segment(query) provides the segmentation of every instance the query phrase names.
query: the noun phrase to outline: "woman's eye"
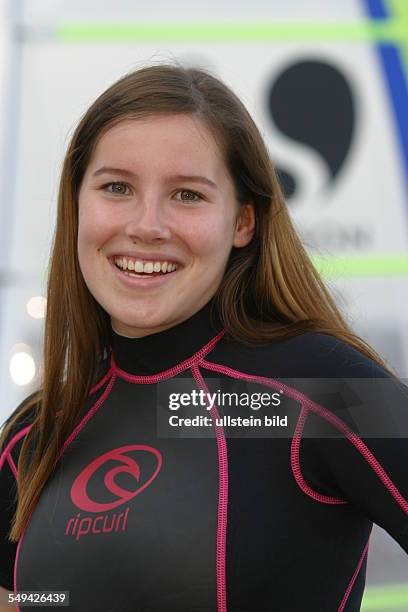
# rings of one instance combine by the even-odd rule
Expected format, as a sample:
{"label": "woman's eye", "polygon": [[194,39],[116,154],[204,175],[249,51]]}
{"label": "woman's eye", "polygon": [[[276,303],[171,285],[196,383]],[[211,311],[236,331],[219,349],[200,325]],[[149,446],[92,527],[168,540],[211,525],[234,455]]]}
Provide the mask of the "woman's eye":
{"label": "woman's eye", "polygon": [[[120,182],[112,182],[102,186],[102,189],[107,190],[109,194],[110,193],[116,195],[129,195],[127,191],[125,190],[129,189],[128,185],[126,183]],[[112,189],[108,188],[112,187]]]}
{"label": "woman's eye", "polygon": [[[202,195],[196,192],[189,190],[179,190],[179,191],[175,193],[185,194],[189,194],[190,197],[186,198],[181,197],[181,201],[188,202],[197,202],[202,199],[204,199]],[[198,199],[192,199],[191,195],[192,196]]]}
{"label": "woman's eye", "polygon": [[[129,191],[129,187],[126,183],[120,182],[113,182],[102,185],[102,189],[113,195],[125,196],[130,195]],[[181,201],[186,202],[197,202],[204,198],[201,194],[197,192],[189,190],[180,190],[175,193],[182,194]],[[182,197],[185,193],[189,197]]]}

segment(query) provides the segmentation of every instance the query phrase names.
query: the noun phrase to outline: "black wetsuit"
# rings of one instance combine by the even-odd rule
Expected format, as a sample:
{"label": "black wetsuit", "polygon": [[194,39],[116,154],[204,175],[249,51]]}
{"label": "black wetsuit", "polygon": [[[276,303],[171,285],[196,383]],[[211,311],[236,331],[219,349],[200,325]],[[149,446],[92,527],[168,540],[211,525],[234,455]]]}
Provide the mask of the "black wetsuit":
{"label": "black wetsuit", "polygon": [[[134,340],[112,333],[112,351],[101,365],[100,382],[92,389],[81,423],[65,443],[64,450],[35,507],[18,546],[6,540],[14,505],[15,471],[22,440],[29,427],[29,419],[11,434],[3,448],[0,477],[1,499],[0,585],[20,591],[69,591],[71,609],[80,612],[272,612],[354,612],[359,610],[364,586],[368,543],[373,521],[383,527],[408,552],[408,437],[401,437],[401,427],[408,429],[408,389],[359,352],[329,335],[309,333],[251,348],[227,339],[219,324],[210,325],[208,304],[189,319],[165,331]],[[186,405],[170,410],[169,393],[201,391],[225,395],[211,410]],[[275,398],[274,404],[253,410],[242,400],[263,392]],[[378,406],[368,406],[370,393],[353,386],[352,379],[372,379]],[[210,417],[198,427],[169,425],[169,418]],[[239,427],[219,417],[259,417],[261,426],[252,421]],[[240,403],[225,405],[226,393],[239,395]],[[264,417],[275,418],[275,425],[265,425]]]}

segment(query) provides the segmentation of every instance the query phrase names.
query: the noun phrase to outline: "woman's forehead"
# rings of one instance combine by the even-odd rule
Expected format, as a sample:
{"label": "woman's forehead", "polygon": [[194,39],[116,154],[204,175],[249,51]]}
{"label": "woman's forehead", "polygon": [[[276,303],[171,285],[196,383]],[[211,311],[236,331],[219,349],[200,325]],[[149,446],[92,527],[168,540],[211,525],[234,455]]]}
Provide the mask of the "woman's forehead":
{"label": "woman's forehead", "polygon": [[134,118],[125,118],[121,121],[117,122],[103,130],[98,138],[98,142],[103,144],[122,140],[133,141],[141,146],[145,146],[149,143],[141,141],[141,136],[146,136],[162,143],[171,142],[176,142],[189,143],[197,148],[210,149],[213,153],[218,147],[214,138],[211,132],[205,124],[199,119],[191,115],[183,114],[175,115],[155,115],[150,117]]}
{"label": "woman's forehead", "polygon": [[188,115],[175,115],[123,120],[106,130],[100,137],[95,146],[88,170],[94,172],[101,167],[119,167],[135,174],[154,167],[158,170],[162,169],[167,173],[175,175],[204,175],[216,185],[229,177],[221,152],[210,132],[202,122]]}

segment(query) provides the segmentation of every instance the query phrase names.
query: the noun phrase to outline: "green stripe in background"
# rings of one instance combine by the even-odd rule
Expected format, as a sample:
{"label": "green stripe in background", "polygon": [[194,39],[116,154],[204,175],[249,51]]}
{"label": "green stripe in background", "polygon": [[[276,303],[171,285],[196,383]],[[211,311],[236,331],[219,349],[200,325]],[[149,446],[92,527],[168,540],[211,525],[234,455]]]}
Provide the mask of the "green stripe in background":
{"label": "green stripe in background", "polygon": [[408,585],[402,584],[397,584],[393,585],[377,586],[366,587],[362,603],[361,612],[400,612],[408,610]]}
{"label": "green stripe in background", "polygon": [[133,23],[83,23],[67,23],[56,25],[56,37],[65,42],[123,42],[132,41],[137,42],[160,41],[189,42],[248,42],[277,41],[373,41],[404,42],[407,38],[404,20],[388,20],[377,23],[363,21],[354,23],[299,23],[293,22],[271,23],[199,23],[195,22]]}
{"label": "green stripe in background", "polygon": [[277,41],[353,41],[392,42],[398,44],[408,44],[408,0],[386,0],[391,15],[390,19],[375,21],[356,16],[355,22],[346,22],[292,21],[282,22],[268,21],[266,17],[263,21],[246,22],[213,22],[201,23],[185,21],[141,22],[134,21],[100,22],[70,22],[57,24],[55,30],[56,38],[66,42],[122,42],[133,41],[137,42],[160,41],[189,42],[248,42]]}
{"label": "green stripe in background", "polygon": [[408,275],[408,254],[384,254],[382,255],[349,255],[327,257],[311,256],[311,259],[318,272],[323,276],[331,278],[370,277],[387,277],[404,276]]}

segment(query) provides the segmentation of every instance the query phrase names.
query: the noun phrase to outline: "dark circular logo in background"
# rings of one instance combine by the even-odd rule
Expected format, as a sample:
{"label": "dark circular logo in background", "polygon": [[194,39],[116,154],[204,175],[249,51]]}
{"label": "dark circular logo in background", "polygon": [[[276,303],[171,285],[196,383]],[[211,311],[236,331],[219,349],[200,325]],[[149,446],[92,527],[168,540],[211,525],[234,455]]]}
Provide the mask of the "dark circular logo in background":
{"label": "dark circular logo in background", "polygon": [[[334,182],[345,162],[350,151],[355,129],[355,105],[350,84],[339,68],[322,60],[303,60],[287,66],[273,81],[267,93],[267,113],[276,128],[283,134],[292,140],[309,147],[323,159],[328,169],[330,177],[330,185]],[[290,169],[276,165],[285,194],[288,199],[296,192],[297,182]]]}

